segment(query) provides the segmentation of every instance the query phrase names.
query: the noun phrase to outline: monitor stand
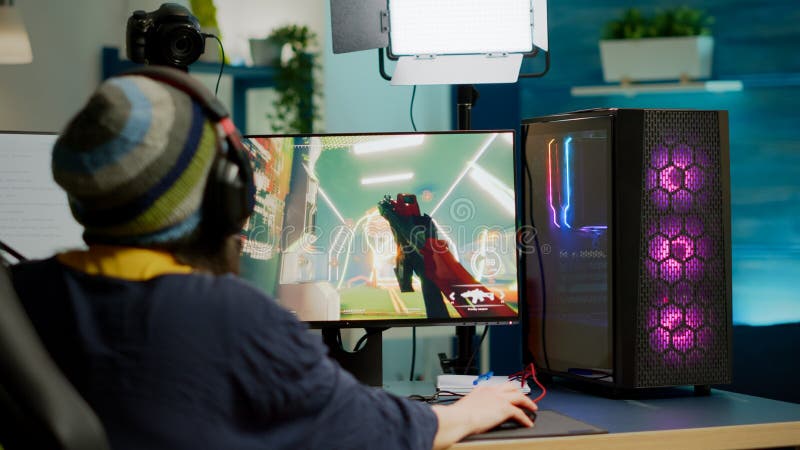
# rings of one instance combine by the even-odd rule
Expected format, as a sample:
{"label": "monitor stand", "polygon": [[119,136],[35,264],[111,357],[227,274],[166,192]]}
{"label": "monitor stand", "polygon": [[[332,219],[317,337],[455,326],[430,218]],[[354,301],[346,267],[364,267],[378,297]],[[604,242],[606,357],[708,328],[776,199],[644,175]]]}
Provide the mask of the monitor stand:
{"label": "monitor stand", "polygon": [[365,345],[355,353],[343,348],[339,328],[322,328],[323,341],[329,347],[329,356],[338,362],[342,368],[351,373],[356,379],[365,384],[379,387],[383,385],[382,368],[382,332],[387,328],[365,328],[367,336]]}

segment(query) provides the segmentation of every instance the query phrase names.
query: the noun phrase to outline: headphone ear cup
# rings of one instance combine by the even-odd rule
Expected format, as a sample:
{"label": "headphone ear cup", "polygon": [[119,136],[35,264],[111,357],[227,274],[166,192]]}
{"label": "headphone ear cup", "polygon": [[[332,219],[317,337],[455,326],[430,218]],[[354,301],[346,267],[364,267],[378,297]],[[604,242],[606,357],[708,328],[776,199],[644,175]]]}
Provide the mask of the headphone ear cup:
{"label": "headphone ear cup", "polygon": [[203,209],[203,218],[205,226],[216,235],[226,236],[239,232],[243,226],[245,221],[252,212],[254,204],[254,188],[252,171],[246,158],[237,147],[228,142],[228,150],[225,154],[219,153],[211,167],[206,188]]}

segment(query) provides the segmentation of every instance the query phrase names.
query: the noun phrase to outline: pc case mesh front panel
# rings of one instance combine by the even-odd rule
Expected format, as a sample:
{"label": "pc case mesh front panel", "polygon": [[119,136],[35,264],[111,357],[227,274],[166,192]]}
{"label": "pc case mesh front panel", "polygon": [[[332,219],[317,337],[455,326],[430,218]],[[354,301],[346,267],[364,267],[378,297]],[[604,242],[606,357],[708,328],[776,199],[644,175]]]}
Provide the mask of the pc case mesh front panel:
{"label": "pc case mesh front panel", "polygon": [[727,216],[722,194],[720,125],[718,113],[711,111],[673,111],[653,110],[644,112],[642,227],[640,248],[643,253],[640,272],[639,303],[637,310],[636,369],[636,386],[643,387],[727,382],[728,377],[728,307],[726,283],[723,218]]}

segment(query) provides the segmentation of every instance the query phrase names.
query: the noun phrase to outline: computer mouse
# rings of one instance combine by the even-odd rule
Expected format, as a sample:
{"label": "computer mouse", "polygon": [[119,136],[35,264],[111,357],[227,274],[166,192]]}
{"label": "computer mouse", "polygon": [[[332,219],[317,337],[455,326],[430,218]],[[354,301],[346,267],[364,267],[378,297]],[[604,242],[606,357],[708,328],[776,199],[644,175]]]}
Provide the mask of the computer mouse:
{"label": "computer mouse", "polygon": [[[515,429],[520,428],[525,426],[513,418],[501,423],[488,431],[495,431]],[[537,416],[535,412],[530,410],[524,409],[525,414],[535,423]]]}

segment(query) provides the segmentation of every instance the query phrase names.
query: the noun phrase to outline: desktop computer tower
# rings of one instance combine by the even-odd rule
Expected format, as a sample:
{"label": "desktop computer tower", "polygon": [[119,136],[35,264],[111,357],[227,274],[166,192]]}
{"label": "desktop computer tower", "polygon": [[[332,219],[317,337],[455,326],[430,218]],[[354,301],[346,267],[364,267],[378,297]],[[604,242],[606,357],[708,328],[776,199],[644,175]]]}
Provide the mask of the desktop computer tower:
{"label": "desktop computer tower", "polygon": [[523,346],[526,362],[535,362],[540,372],[621,390],[686,385],[693,385],[706,391],[711,384],[731,383],[732,351],[730,208],[728,120],[727,111],[635,109],[597,109],[523,120],[521,141],[525,160],[524,225],[520,233],[525,278],[522,307]]}

